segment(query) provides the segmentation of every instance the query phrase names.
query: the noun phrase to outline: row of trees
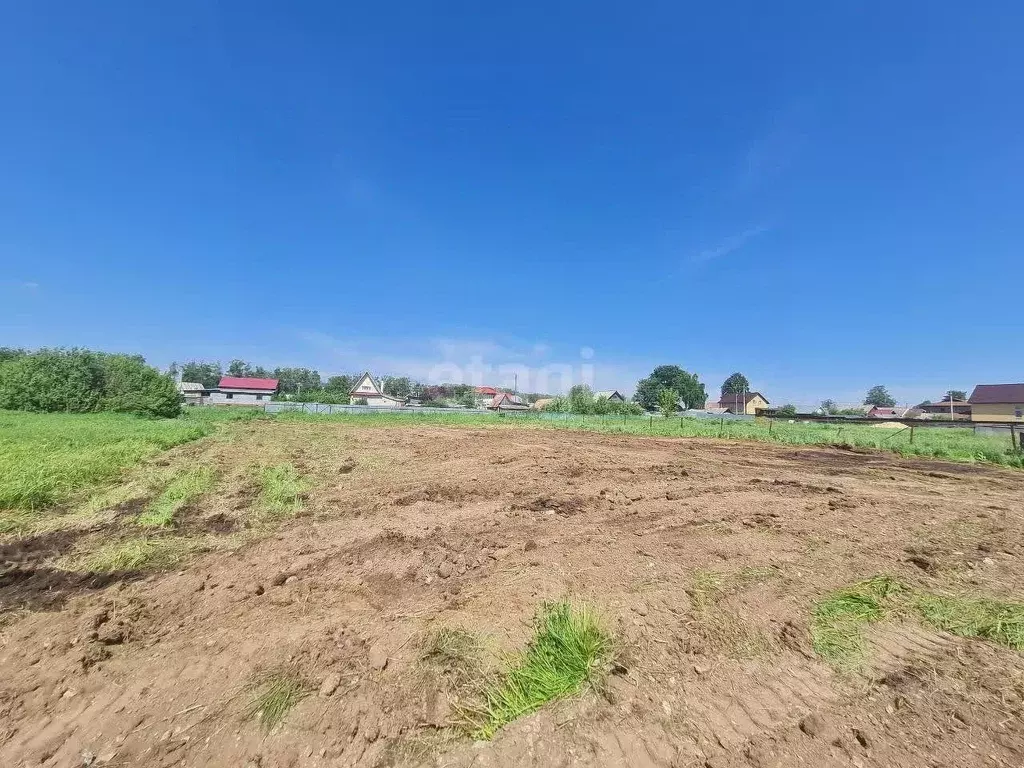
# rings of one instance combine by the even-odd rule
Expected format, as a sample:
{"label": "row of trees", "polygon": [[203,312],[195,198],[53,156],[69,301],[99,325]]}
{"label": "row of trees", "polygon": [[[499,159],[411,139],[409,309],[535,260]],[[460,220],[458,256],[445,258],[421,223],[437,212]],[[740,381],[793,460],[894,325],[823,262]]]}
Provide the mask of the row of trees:
{"label": "row of trees", "polygon": [[108,411],[131,413],[152,417],[174,417],[180,413],[180,398],[173,378],[146,364],[142,356],[96,352],[85,349],[42,349],[34,351],[4,348],[0,352],[0,409],[52,412],[85,412]]}
{"label": "row of trees", "polygon": [[620,415],[624,414],[635,415],[643,412],[641,406],[635,402],[626,402],[614,401],[604,398],[596,398],[592,389],[583,383],[572,387],[566,395],[552,398],[544,406],[544,410],[565,413],[571,413],[581,415]]}

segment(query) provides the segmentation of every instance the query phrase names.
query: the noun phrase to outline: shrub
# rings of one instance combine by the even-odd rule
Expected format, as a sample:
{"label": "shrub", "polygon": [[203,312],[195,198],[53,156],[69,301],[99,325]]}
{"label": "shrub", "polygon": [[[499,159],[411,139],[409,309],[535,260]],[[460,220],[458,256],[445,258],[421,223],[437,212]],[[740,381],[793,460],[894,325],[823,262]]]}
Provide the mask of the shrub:
{"label": "shrub", "polygon": [[180,414],[180,398],[172,379],[146,364],[141,356],[102,353],[81,349],[41,349],[34,352],[12,358],[0,364],[0,408],[10,410],[80,412],[109,411],[122,412],[154,417],[173,417]]}

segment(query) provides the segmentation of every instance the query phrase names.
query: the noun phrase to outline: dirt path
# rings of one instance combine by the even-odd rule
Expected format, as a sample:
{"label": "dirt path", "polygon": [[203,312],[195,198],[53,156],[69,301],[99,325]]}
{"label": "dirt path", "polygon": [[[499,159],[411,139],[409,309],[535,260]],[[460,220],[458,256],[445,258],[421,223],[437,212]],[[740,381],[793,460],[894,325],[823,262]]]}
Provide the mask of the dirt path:
{"label": "dirt path", "polygon": [[[1008,599],[1024,595],[1023,473],[828,449],[690,440],[644,439],[536,430],[365,429],[319,423],[255,422],[228,440],[208,440],[173,460],[216,465],[223,486],[199,513],[233,531],[250,500],[240,482],[248,465],[269,455],[286,458],[314,481],[305,515],[244,546],[203,556],[179,572],[109,576],[39,576],[64,539],[5,543],[0,605],[24,605],[0,627],[0,765],[9,766],[523,766],[1019,766],[1024,764],[1024,657],[1004,647],[935,633],[910,623],[872,627],[869,662],[861,673],[839,673],[815,657],[807,634],[811,605],[830,589],[884,572],[933,590],[969,591]],[[419,662],[418,640],[432,627],[460,627],[485,637],[494,650],[521,648],[539,603],[570,594],[595,604],[619,639],[620,665],[604,690],[552,706],[507,728],[488,744],[443,740],[456,711]],[[245,717],[254,674],[284,668],[297,671],[313,689],[270,733]],[[723,587],[709,605],[698,591],[708,573]],[[316,691],[328,677],[336,688],[328,695]]]}

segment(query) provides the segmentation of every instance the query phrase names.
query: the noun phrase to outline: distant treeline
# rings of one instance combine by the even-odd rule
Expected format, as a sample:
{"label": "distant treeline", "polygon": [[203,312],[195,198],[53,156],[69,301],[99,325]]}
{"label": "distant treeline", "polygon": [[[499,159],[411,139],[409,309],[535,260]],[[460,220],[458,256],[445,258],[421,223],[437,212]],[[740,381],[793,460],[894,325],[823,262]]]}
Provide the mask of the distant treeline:
{"label": "distant treeline", "polygon": [[174,417],[180,413],[180,397],[173,378],[146,364],[143,356],[106,353],[77,348],[67,349],[59,348],[30,351],[22,349],[0,348],[0,409],[52,412],[85,412],[110,411],[131,413],[152,417]]}

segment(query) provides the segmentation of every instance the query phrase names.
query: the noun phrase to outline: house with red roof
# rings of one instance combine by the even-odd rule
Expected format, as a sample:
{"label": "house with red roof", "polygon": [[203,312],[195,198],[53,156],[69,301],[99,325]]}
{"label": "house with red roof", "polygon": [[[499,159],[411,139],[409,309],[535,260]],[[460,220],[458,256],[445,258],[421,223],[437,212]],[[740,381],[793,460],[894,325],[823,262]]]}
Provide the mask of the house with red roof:
{"label": "house with red roof", "polygon": [[488,386],[477,386],[475,391],[477,406],[481,408],[489,407],[493,400],[500,392],[498,389]]}
{"label": "house with red roof", "polygon": [[222,376],[217,388],[210,391],[207,400],[209,404],[224,405],[261,405],[271,400],[278,388],[278,379],[265,378]]}

